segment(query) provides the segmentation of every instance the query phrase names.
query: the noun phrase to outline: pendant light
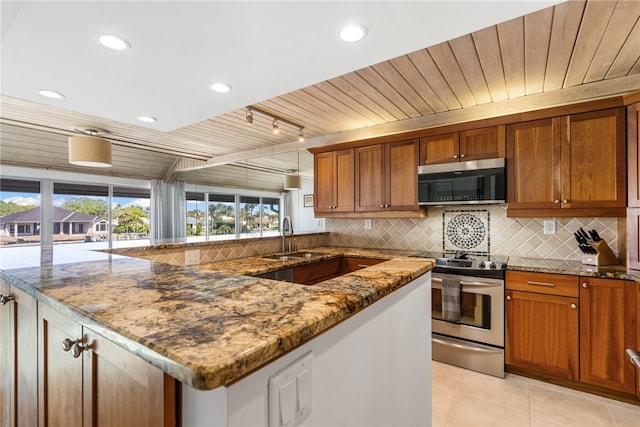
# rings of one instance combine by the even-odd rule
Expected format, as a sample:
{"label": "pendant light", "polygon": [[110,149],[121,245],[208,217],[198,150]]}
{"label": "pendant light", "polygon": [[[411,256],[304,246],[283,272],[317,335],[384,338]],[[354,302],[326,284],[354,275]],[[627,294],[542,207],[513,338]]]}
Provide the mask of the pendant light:
{"label": "pendant light", "polygon": [[98,136],[108,134],[106,130],[94,129],[75,130],[85,134],[81,136],[73,136],[68,138],[68,149],[69,163],[81,166],[96,167],[112,167],[112,150],[111,141]]}
{"label": "pendant light", "polygon": [[284,190],[297,190],[302,188],[302,178],[299,174],[299,150],[297,150],[297,165],[298,167],[296,175],[289,174],[284,176]]}

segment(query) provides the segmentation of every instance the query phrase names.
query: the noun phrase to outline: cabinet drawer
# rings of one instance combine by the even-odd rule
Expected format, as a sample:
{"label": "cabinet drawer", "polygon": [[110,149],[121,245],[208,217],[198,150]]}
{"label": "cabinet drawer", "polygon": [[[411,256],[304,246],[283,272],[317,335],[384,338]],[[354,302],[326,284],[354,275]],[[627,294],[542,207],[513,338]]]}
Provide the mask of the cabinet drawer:
{"label": "cabinet drawer", "polygon": [[513,271],[506,271],[506,289],[547,294],[574,297],[578,297],[579,293],[579,280],[578,276],[554,274]]}

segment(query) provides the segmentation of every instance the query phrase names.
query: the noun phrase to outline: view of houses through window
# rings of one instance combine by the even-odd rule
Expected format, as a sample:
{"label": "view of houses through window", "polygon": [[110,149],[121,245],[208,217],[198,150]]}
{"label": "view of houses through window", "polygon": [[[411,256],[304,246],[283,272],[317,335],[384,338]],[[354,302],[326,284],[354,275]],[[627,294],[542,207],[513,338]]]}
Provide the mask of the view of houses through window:
{"label": "view of houses through window", "polygon": [[[148,241],[150,233],[150,189],[116,186],[53,182],[53,244],[100,242],[111,242],[120,246]],[[278,235],[279,231],[281,199],[276,197],[242,196],[238,195],[188,192],[186,201],[187,229],[187,239],[205,236],[210,240]],[[18,180],[2,178],[0,182],[0,245],[39,245],[41,240],[40,214],[41,196],[39,181]]]}

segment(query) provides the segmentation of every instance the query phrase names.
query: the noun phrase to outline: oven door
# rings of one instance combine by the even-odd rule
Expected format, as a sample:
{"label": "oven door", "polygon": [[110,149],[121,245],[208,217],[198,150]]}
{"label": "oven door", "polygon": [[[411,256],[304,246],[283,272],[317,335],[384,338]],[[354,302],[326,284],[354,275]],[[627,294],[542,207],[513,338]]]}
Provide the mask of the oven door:
{"label": "oven door", "polygon": [[[500,279],[494,279],[455,275],[451,274],[433,273],[432,278],[432,325],[433,333],[441,334],[500,347],[504,347],[504,281]],[[442,280],[444,278],[459,280],[461,285],[461,305],[462,315],[460,321],[456,322],[447,321],[442,318]]]}

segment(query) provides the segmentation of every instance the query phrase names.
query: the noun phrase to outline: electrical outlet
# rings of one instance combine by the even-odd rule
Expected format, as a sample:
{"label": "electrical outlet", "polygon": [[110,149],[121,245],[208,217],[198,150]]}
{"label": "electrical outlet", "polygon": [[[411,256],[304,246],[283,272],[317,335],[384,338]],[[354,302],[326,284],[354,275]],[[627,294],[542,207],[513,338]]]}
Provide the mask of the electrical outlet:
{"label": "electrical outlet", "polygon": [[544,220],[544,234],[547,235],[555,235],[556,233],[556,229],[555,220]]}
{"label": "electrical outlet", "polygon": [[315,220],[317,221],[316,225],[318,228],[322,228],[323,227],[322,220],[323,219],[319,219]]}
{"label": "electrical outlet", "polygon": [[195,265],[200,263],[200,252],[199,248],[194,250],[186,250],[185,253],[185,265]]}
{"label": "electrical outlet", "polygon": [[368,230],[370,230],[372,226],[372,224],[371,219],[365,219],[364,222],[364,228]]}

